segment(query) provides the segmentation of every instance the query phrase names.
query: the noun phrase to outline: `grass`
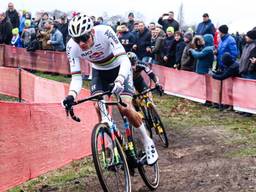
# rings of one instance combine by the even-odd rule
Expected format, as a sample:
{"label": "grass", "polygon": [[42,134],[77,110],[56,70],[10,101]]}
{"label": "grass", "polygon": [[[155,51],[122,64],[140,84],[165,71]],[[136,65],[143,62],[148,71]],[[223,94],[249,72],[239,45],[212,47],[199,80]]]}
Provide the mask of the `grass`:
{"label": "grass", "polygon": [[80,179],[90,175],[96,175],[95,169],[94,169],[91,158],[89,157],[88,157],[81,160],[78,160],[74,161],[68,165],[56,170],[52,171],[49,172],[43,175],[24,183],[23,184],[12,189],[8,190],[8,192],[23,192],[21,191],[32,192],[37,191],[49,186],[51,186],[51,188],[65,188],[65,185],[70,185],[68,184],[74,183]]}
{"label": "grass", "polygon": [[154,99],[158,106],[162,118],[166,125],[171,125],[171,128],[179,132],[185,129],[188,129],[192,127],[205,127],[209,126],[214,127],[223,127],[225,131],[240,135],[240,137],[236,138],[227,141],[223,141],[227,143],[225,144],[240,146],[239,149],[236,150],[227,155],[230,157],[256,156],[256,118],[255,116],[249,117],[244,117],[233,111],[219,111],[219,109],[212,108],[206,107],[200,104],[187,100],[180,98],[169,96],[165,96],[161,98],[156,96]]}
{"label": "grass", "polygon": [[15,97],[8,96],[6,95],[0,94],[0,102],[1,100],[4,101],[17,102],[19,101],[19,99]]}
{"label": "grass", "polygon": [[[164,97],[155,96],[154,100],[160,112],[162,119],[166,125],[177,132],[189,129],[193,127],[205,127],[209,126],[216,127],[223,127],[226,131],[241,135],[241,139],[232,139],[229,144],[240,147],[228,154],[226,158],[252,156],[256,156],[256,147],[255,149],[256,141],[256,117],[243,117],[233,111],[220,111],[217,109],[206,107],[198,103],[180,98],[165,95]],[[13,189],[9,190],[9,192],[31,191],[36,191],[44,186],[64,186],[82,177],[96,174],[90,157],[84,159],[81,161],[75,161],[65,167],[52,171],[37,178],[31,180]],[[70,83],[70,78],[59,75],[51,75],[37,72],[35,75],[54,80],[67,83]],[[88,82],[84,83],[84,87],[88,89]]]}

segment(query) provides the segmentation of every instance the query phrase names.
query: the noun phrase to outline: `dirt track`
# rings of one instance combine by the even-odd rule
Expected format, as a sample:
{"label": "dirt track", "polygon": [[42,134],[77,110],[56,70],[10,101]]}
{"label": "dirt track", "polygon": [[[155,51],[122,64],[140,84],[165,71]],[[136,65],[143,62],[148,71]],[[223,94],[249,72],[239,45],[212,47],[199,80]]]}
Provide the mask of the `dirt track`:
{"label": "dirt track", "polygon": [[[248,158],[229,158],[226,154],[239,146],[228,144],[230,140],[236,137],[240,137],[237,135],[233,135],[222,130],[225,129],[214,127],[204,127],[187,129],[177,132],[169,131],[170,145],[168,150],[158,146],[158,149],[160,156],[159,162],[161,179],[159,188],[155,191],[182,192],[256,192],[256,158],[252,157]],[[97,178],[98,177],[92,176],[84,178],[79,178],[78,180],[67,183],[61,187],[53,188],[49,186],[39,190],[42,191],[102,191]],[[138,173],[132,178],[133,191],[148,191]]]}

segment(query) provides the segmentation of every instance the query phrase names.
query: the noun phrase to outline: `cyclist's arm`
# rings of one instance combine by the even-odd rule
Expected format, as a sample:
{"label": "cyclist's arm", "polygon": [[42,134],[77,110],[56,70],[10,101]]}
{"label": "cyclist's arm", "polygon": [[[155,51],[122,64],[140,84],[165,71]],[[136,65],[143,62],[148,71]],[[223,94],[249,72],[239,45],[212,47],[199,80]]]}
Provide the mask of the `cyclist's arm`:
{"label": "cyclist's arm", "polygon": [[139,67],[143,69],[150,78],[150,79],[154,81],[154,83],[158,83],[159,79],[158,81],[158,78],[146,63],[143,63],[141,62],[137,64],[137,67]]}
{"label": "cyclist's arm", "polygon": [[131,64],[129,59],[127,55],[126,54],[125,50],[115,33],[111,27],[109,27],[107,31],[105,33],[105,38],[107,38],[109,42],[111,48],[114,55],[114,56],[119,57],[120,57],[121,61],[119,72],[117,79],[118,80],[120,80],[123,84],[123,81],[127,78],[129,73],[130,73],[131,68]]}
{"label": "cyclist's arm", "polygon": [[78,94],[79,94],[82,88],[82,78],[80,64],[79,56],[80,50],[76,45],[69,45],[69,43],[68,42],[67,49],[67,56],[69,60],[70,66],[70,71],[72,76],[68,95],[70,95],[74,96],[75,99]]}

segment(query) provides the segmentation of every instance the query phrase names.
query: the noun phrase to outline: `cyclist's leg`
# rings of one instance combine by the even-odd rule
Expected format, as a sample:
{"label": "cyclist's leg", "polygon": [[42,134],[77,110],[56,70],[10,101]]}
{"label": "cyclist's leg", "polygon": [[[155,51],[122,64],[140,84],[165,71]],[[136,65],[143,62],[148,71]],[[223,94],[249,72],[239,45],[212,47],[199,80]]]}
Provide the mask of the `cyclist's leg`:
{"label": "cyclist's leg", "polygon": [[119,109],[122,115],[125,115],[128,119],[129,121],[134,127],[139,129],[141,133],[142,137],[143,145],[144,143],[145,150],[147,154],[147,158],[148,164],[153,164],[157,161],[158,157],[157,150],[156,152],[155,146],[153,141],[149,136],[145,127],[142,119],[139,113],[134,110],[132,103],[132,96],[134,92],[134,89],[132,79],[132,75],[129,75],[127,79],[125,80],[124,85],[124,90],[122,94],[121,95],[123,100],[127,105],[127,107],[124,107],[120,106]]}
{"label": "cyclist's leg", "polygon": [[[90,83],[91,96],[92,95],[93,95],[101,93],[105,91],[107,91],[107,84],[104,80],[104,77],[102,77],[102,72],[99,70],[92,68],[92,79]],[[103,120],[102,119],[98,104],[98,103],[95,102],[95,107],[97,114],[99,122]],[[106,100],[108,99],[106,95],[104,98],[104,100]]]}

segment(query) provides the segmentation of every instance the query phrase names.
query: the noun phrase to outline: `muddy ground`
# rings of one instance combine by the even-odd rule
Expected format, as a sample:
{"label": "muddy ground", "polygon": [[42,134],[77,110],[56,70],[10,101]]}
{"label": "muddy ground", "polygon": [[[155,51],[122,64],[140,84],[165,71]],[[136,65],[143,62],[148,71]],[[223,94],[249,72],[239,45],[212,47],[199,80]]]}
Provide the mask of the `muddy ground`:
{"label": "muddy ground", "polygon": [[[168,134],[170,141],[170,146],[166,149],[159,146],[158,149],[160,156],[159,160],[160,172],[160,183],[159,188],[155,191],[164,192],[247,192],[256,192],[256,157],[230,157],[229,155],[233,150],[237,150],[241,145],[229,142],[242,136],[227,131],[221,127],[212,126],[204,127],[193,127],[189,129],[176,130],[172,130],[170,124],[168,127]],[[38,188],[38,191],[102,191],[96,175],[90,175],[92,176],[83,177],[66,183],[62,186],[46,186]],[[137,171],[132,180],[133,191],[141,192],[144,191],[149,191],[145,186]]]}

